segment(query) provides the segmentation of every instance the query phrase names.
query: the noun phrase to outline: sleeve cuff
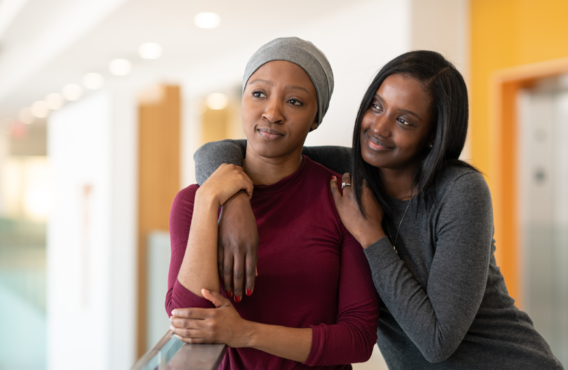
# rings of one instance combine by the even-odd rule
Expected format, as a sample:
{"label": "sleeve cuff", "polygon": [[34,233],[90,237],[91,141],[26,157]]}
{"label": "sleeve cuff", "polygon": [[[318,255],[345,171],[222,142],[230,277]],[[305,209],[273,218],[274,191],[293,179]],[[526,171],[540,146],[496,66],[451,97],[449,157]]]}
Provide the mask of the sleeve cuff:
{"label": "sleeve cuff", "polygon": [[327,325],[323,324],[313,325],[308,326],[312,329],[312,340],[311,349],[307,359],[304,363],[309,366],[318,366],[321,360],[321,356],[324,352],[326,334],[327,330]]}
{"label": "sleeve cuff", "polygon": [[385,236],[369,246],[364,251],[372,271],[374,272],[378,269],[382,269],[394,263],[399,261],[400,259],[397,253],[394,249],[389,240],[388,237]]}

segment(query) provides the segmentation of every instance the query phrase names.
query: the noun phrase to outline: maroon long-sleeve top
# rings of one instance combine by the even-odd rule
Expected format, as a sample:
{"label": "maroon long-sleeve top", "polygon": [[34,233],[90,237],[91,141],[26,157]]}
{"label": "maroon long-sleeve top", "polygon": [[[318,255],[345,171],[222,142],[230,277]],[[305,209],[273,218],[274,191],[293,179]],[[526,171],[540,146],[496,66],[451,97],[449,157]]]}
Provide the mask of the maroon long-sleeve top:
{"label": "maroon long-sleeve top", "polygon": [[[379,299],[372,282],[370,270],[361,247],[343,226],[335,207],[329,184],[332,175],[340,176],[304,156],[302,164],[296,172],[275,184],[267,186],[255,186],[251,204],[257,223],[259,235],[258,274],[253,295],[233,304],[243,319],[262,323],[297,328],[311,327],[313,331],[311,350],[307,360],[302,364],[250,348],[229,349],[219,369],[295,369],[330,366],[325,369],[351,369],[350,363],[367,361],[376,341],[379,307]],[[188,241],[197,185],[192,185],[179,192],[173,203],[170,216],[171,256],[166,303],[168,315],[176,308],[196,307],[207,308],[214,307],[210,302],[194,294],[181,285],[177,279]]]}

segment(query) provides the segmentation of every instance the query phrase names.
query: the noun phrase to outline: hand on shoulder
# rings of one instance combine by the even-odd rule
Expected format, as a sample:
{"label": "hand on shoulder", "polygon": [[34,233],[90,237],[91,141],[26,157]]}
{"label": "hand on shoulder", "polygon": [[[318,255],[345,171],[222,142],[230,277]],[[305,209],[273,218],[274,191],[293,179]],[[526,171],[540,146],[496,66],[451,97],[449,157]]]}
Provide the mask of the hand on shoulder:
{"label": "hand on shoulder", "polygon": [[202,185],[197,192],[197,195],[217,202],[219,206],[223,205],[225,202],[240,190],[245,190],[250,199],[252,196],[254,185],[249,177],[244,171],[242,167],[231,164],[222,164]]}

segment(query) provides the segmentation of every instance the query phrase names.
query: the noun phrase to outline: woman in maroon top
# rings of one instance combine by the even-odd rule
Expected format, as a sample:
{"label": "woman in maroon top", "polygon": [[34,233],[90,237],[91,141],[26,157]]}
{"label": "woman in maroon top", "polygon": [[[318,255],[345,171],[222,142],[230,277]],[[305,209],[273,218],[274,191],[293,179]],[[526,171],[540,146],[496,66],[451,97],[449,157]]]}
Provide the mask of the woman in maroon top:
{"label": "woman in maroon top", "polygon": [[[171,212],[170,225],[172,251],[166,307],[171,316],[172,330],[186,343],[224,343],[231,347],[220,368],[227,369],[283,369],[330,366],[334,369],[350,369],[350,363],[368,361],[375,341],[378,318],[378,298],[371,279],[370,270],[360,245],[346,230],[337,214],[329,183],[330,178],[339,175],[301,155],[307,133],[317,127],[326,111],[333,88],[331,70],[325,56],[310,43],[296,38],[276,40],[262,47],[251,59],[247,68],[242,104],[243,127],[249,143],[243,168],[232,165],[221,166],[202,186],[192,185],[180,191],[174,201]],[[258,264],[259,277],[254,287],[255,295],[249,289],[244,296],[234,296],[235,306],[230,302],[231,292],[222,289],[218,273],[217,246],[219,208],[242,189],[249,194],[259,233]]]}

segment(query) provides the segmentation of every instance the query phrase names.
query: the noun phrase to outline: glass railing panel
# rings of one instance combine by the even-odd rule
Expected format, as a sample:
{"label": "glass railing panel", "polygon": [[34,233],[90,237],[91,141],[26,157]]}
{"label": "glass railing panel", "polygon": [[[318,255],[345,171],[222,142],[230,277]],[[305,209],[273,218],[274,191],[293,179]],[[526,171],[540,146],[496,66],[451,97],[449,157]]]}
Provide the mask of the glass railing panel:
{"label": "glass railing panel", "polygon": [[133,366],[131,370],[213,370],[217,369],[225,354],[226,350],[226,346],[221,344],[185,344],[176,338],[169,329],[165,336]]}
{"label": "glass railing panel", "polygon": [[[46,332],[46,224],[42,223],[0,217],[0,369],[37,370],[45,370],[47,345]],[[25,347],[20,343],[26,343]]]}

